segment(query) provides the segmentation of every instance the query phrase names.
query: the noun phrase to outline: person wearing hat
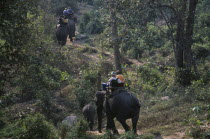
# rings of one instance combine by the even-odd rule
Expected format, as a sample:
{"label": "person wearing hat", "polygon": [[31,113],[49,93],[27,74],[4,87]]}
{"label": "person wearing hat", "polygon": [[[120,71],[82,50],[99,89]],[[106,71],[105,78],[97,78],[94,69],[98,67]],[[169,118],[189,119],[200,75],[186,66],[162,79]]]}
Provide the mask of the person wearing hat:
{"label": "person wearing hat", "polygon": [[124,87],[125,81],[125,79],[123,75],[122,76],[122,71],[121,73],[118,69],[116,77],[122,81],[123,82],[119,84],[119,87]]}
{"label": "person wearing hat", "polygon": [[76,28],[75,24],[77,21],[77,19],[74,15],[74,13],[72,9],[70,8],[68,9],[66,9],[65,12],[66,16],[68,20],[68,26],[69,38],[71,42],[74,40],[75,40],[75,34]]}
{"label": "person wearing hat", "polygon": [[115,72],[111,72],[111,78],[109,79],[107,84],[108,84],[111,89],[112,92],[116,90],[118,90],[116,89],[121,86],[118,85],[122,83],[122,81],[118,78],[116,77],[117,73]]}

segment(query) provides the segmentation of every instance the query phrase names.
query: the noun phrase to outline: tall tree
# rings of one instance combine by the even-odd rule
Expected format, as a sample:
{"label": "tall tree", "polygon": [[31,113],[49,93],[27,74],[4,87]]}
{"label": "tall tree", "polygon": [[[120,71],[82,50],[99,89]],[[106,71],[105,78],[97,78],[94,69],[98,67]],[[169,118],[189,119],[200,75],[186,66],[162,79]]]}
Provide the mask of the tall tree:
{"label": "tall tree", "polygon": [[193,43],[193,31],[194,23],[195,11],[198,0],[193,0],[185,1],[186,0],[180,2],[180,4],[181,8],[177,8],[176,11],[177,22],[176,39],[175,54],[177,70],[176,71],[177,77],[177,81],[181,83],[183,85],[188,85],[191,83],[192,77],[193,76],[192,73],[193,59],[192,52],[191,48]]}
{"label": "tall tree", "polygon": [[120,52],[119,47],[120,49],[119,42],[118,29],[117,20],[116,5],[116,1],[114,0],[104,0],[104,4],[106,5],[107,10],[111,11],[110,12],[110,16],[111,20],[110,25],[111,23],[111,33],[112,41],[112,45],[114,49],[114,61],[116,70],[120,70],[118,71],[122,72],[121,63],[121,59]]}
{"label": "tall tree", "polygon": [[[193,43],[193,35],[194,25],[196,6],[198,2],[198,0],[185,0],[173,1],[167,4],[165,1],[161,1],[157,0],[156,1],[152,1],[159,6],[156,7],[161,8],[161,12],[165,10],[166,9],[170,9],[173,14],[175,15],[176,23],[176,30],[175,35],[176,33],[175,39],[172,38],[175,43],[174,50],[176,69],[176,81],[182,84],[183,85],[188,85],[191,83],[193,75],[193,71],[192,67],[194,66],[194,72],[196,72],[196,66],[194,61],[193,60],[192,52],[191,48]],[[166,23],[170,23],[169,19],[168,18],[164,18],[166,21]],[[169,28],[171,27],[167,24]],[[167,13],[164,14],[167,15]],[[170,32],[173,33],[173,31]],[[171,36],[173,36],[172,33]]]}

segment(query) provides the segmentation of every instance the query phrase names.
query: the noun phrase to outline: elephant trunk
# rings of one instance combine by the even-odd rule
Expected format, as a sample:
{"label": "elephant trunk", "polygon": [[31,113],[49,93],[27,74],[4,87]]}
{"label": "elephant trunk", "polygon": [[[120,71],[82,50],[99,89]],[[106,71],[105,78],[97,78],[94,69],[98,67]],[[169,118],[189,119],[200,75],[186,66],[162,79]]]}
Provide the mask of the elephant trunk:
{"label": "elephant trunk", "polygon": [[98,129],[99,133],[102,133],[101,128],[102,130],[102,116],[103,106],[101,107],[97,106],[97,110],[98,120]]}

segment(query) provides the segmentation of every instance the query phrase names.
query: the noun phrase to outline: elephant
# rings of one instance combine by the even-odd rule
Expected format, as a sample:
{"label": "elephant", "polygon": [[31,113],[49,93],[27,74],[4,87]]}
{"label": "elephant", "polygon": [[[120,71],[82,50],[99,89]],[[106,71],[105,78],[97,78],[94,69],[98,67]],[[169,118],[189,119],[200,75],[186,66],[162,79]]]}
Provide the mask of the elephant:
{"label": "elephant", "polygon": [[67,24],[59,24],[56,28],[56,37],[59,44],[59,45],[64,46],[66,44],[67,40],[68,33],[68,29],[67,26],[68,28]]}
{"label": "elephant", "polygon": [[76,18],[75,20],[70,18],[68,20],[68,33],[70,41],[73,41],[73,37],[75,37],[75,32],[76,28],[75,23]]}
{"label": "elephant", "polygon": [[96,113],[96,108],[94,104],[95,103],[90,103],[86,105],[85,105],[82,110],[83,115],[85,119],[86,119],[89,124],[89,127],[91,131],[93,131],[93,127]]}
{"label": "elephant", "polygon": [[102,111],[104,108],[106,113],[107,119],[107,125],[106,129],[110,129],[112,130],[114,134],[119,134],[118,131],[115,126],[114,120],[115,116],[116,118],[122,125],[126,132],[130,130],[130,127],[126,124],[126,120],[130,118],[132,119],[132,125],[134,133],[137,133],[137,128],[136,130],[138,120],[139,118],[140,107],[141,107],[140,103],[137,97],[134,96],[134,95],[123,89],[121,89],[115,91],[110,94],[107,93],[109,92],[101,91],[96,92],[96,102],[98,118],[98,130],[101,134],[102,112]]}

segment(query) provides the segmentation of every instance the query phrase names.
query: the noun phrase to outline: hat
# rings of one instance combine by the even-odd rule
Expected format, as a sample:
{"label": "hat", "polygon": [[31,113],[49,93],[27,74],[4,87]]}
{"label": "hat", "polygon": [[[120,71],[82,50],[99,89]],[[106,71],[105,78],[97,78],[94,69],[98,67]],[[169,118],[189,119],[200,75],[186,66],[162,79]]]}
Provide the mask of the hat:
{"label": "hat", "polygon": [[73,14],[74,13],[72,9],[67,9],[68,14]]}
{"label": "hat", "polygon": [[115,72],[111,72],[111,75],[117,75],[117,73]]}
{"label": "hat", "polygon": [[64,16],[67,16],[68,15],[68,11],[66,10],[64,10],[63,13]]}

